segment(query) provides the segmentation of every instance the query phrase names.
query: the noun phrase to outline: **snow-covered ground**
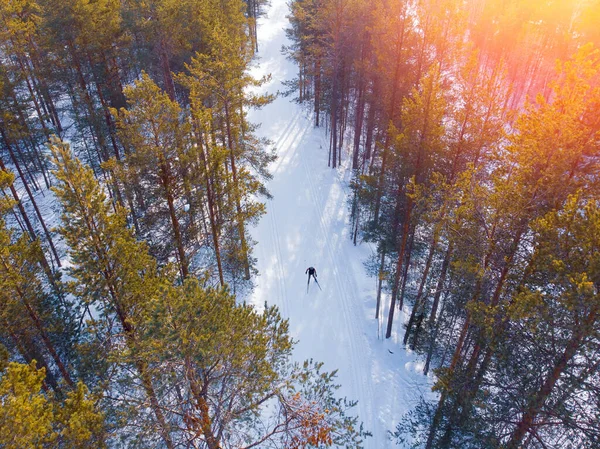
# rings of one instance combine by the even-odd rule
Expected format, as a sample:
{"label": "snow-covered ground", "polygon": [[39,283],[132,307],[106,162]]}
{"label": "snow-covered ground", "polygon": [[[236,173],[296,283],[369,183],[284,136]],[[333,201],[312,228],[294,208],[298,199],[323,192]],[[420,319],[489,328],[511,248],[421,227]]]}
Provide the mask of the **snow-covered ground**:
{"label": "snow-covered ground", "polygon": [[[294,356],[299,361],[310,358],[325,362],[324,368],[330,371],[337,368],[341,395],[358,400],[356,412],[374,437],[367,439],[365,448],[397,448],[388,432],[393,431],[401,416],[413,406],[419,395],[429,391],[431,381],[424,377],[415,356],[406,352],[401,343],[403,313],[397,314],[394,336],[388,340],[380,339],[375,314],[376,280],[367,276],[363,264],[373,249],[368,245],[353,246],[349,236],[347,199],[349,172],[343,164],[348,161],[348,154],[337,171],[327,167],[328,140],[323,128],[314,128],[312,120],[304,108],[284,97],[280,97],[261,111],[251,111],[249,119],[262,125],[258,133],[274,141],[279,159],[270,167],[275,178],[267,185],[274,198],[266,202],[267,212],[253,232],[253,237],[258,242],[254,253],[258,260],[259,275],[256,289],[247,301],[260,308],[266,302],[277,305],[283,316],[289,319],[292,337],[298,341]],[[296,67],[281,54],[281,46],[287,42],[284,30],[288,25],[286,0],[273,0],[267,16],[259,21],[259,57],[253,70],[255,77],[272,74],[272,81],[263,87],[269,93],[285,90],[281,82],[294,76]],[[310,266],[316,267],[322,292],[312,281],[307,295],[305,270]],[[384,300],[383,316],[387,317],[387,296]]]}

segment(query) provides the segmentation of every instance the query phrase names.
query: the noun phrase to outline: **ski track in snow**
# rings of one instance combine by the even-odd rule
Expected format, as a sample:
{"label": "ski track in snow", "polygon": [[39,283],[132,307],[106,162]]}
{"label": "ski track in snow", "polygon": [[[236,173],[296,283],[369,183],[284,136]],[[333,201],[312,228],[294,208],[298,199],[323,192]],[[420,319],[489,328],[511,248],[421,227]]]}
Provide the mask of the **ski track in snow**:
{"label": "ski track in snow", "polygon": [[[293,358],[299,362],[310,358],[323,362],[327,371],[338,370],[339,394],[359,403],[353,411],[373,435],[365,440],[365,449],[398,448],[389,436],[404,413],[411,409],[421,392],[426,394],[432,381],[420,374],[421,363],[401,346],[402,323],[406,318],[404,311],[396,314],[395,331],[389,340],[378,339],[378,325],[374,317],[376,289],[376,280],[367,276],[363,264],[374,251],[367,243],[355,247],[350,239],[348,203],[350,171],[345,165],[349,162],[349,154],[343,154],[343,165],[335,170],[327,167],[328,137],[322,128],[314,128],[312,116],[301,106],[284,97],[280,97],[260,111],[250,111],[249,120],[261,124],[259,134],[273,141],[279,158],[270,166],[274,178],[266,185],[274,197],[266,201],[266,213],[251,233],[257,242],[254,252],[259,272],[255,290],[246,300],[261,310],[265,302],[277,305],[283,317],[289,319],[291,336],[297,341]],[[298,69],[281,54],[281,46],[286,43],[284,29],[288,27],[286,0],[273,0],[266,17],[259,20],[259,57],[251,71],[254,76],[260,77],[270,73],[273,77],[262,89],[270,94],[284,89],[281,82],[294,76]],[[316,267],[322,291],[312,282],[307,295],[305,269],[310,266]],[[387,317],[388,297],[382,296],[383,332]]]}
{"label": "ski track in snow", "polygon": [[279,295],[281,299],[281,309],[284,316],[289,316],[288,301],[285,289],[285,282],[286,276],[285,269],[282,263],[282,257],[280,241],[276,219],[275,207],[272,200],[269,200],[268,215],[270,218],[273,247],[275,254],[276,272],[275,276],[277,277],[278,283]]}

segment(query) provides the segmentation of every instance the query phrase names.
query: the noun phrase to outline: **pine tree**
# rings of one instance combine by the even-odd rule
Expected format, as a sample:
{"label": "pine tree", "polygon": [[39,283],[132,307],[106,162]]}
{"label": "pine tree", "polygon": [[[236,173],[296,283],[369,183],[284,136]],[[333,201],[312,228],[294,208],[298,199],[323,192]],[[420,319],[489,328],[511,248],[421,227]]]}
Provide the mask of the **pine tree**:
{"label": "pine tree", "polygon": [[[154,415],[153,422],[167,447],[174,448],[165,414],[158,401],[156,391],[147,361],[136,356],[136,349],[140,340],[139,318],[153,296],[157,294],[161,281],[157,274],[156,263],[148,254],[146,244],[136,241],[132,233],[125,225],[125,214],[123,209],[117,208],[115,213],[110,212],[111,206],[91,170],[83,166],[79,160],[73,157],[67,144],[53,138],[50,147],[56,167],[54,172],[58,183],[53,189],[63,208],[60,232],[68,246],[72,267],[69,272],[74,280],[70,289],[84,304],[97,310],[99,315],[93,322],[98,341],[106,341],[107,348],[96,348],[97,351],[108,350],[116,360],[124,362],[137,372],[142,390],[149,402],[147,406]],[[133,384],[128,384],[128,388],[133,388]]]}
{"label": "pine tree", "polygon": [[364,434],[355,417],[348,417],[347,412],[355,404],[335,397],[334,373],[321,372],[321,364],[306,362],[302,365],[291,364],[290,357],[293,344],[288,334],[288,325],[274,307],[267,307],[261,314],[249,305],[237,305],[234,298],[225,290],[202,289],[197,280],[190,278],[181,286],[169,289],[165,297],[153,302],[153,307],[146,317],[147,321],[143,357],[150,362],[170,367],[163,371],[165,380],[178,390],[177,397],[171,400],[171,407],[176,407],[183,419],[176,440],[212,448],[248,448],[260,445],[295,448],[314,446],[331,446],[360,447]]}
{"label": "pine tree", "polygon": [[[124,211],[118,207],[114,214],[92,173],[71,156],[67,145],[54,139],[51,146],[58,182],[55,191],[63,206],[61,233],[66,241],[73,266],[69,271],[74,280],[70,290],[81,300],[98,310],[98,315],[88,324],[100,340],[108,343],[104,348],[112,368],[112,388],[128,388],[121,400],[126,407],[139,406],[139,394],[132,394],[131,370],[134,366],[156,419],[140,428],[142,411],[127,408],[123,411],[129,418],[120,428],[136,425],[136,436],[152,442],[151,431],[158,426],[164,443],[169,447],[192,441],[214,448],[227,447],[250,447],[267,442],[287,447],[346,445],[359,448],[364,434],[356,419],[345,414],[355,404],[335,397],[334,373],[322,373],[320,364],[293,365],[289,360],[292,345],[287,326],[274,308],[267,308],[261,315],[248,305],[237,305],[235,299],[224,290],[203,289],[198,280],[190,277],[181,285],[174,286],[168,272],[159,273],[144,244],[137,242],[125,225]],[[172,427],[167,419],[177,420]]]}
{"label": "pine tree", "polygon": [[147,239],[152,241],[151,247],[155,256],[164,264],[172,254],[171,248],[176,248],[176,255],[182,278],[186,278],[190,270],[190,252],[195,236],[186,231],[190,224],[183,209],[185,165],[186,158],[190,145],[190,126],[184,119],[178,104],[172,100],[144,73],[142,79],[124,90],[130,105],[128,109],[121,109],[118,113],[119,136],[128,150],[126,159],[120,168],[129,195],[138,197],[137,203],[143,203],[144,207],[140,221],[143,234]]}
{"label": "pine tree", "polygon": [[[553,444],[577,440],[582,447],[593,447],[600,439],[600,434],[595,423],[600,413],[600,408],[590,402],[589,407],[580,402],[579,397],[586,396],[597,380],[597,368],[600,364],[599,352],[600,346],[600,277],[598,259],[600,252],[600,212],[596,199],[586,199],[584,194],[580,193],[569,198],[563,210],[552,212],[537,221],[533,227],[536,234],[536,248],[527,270],[527,279],[511,299],[507,309],[507,324],[500,329],[506,333],[506,347],[517,348],[522,362],[517,365],[510,358],[498,357],[499,379],[507,376],[518,379],[509,413],[519,417],[514,424],[510,422],[511,434],[505,445],[507,449],[520,448],[531,437]],[[508,397],[494,397],[494,401],[505,407]]]}
{"label": "pine tree", "polygon": [[[419,234],[427,236],[426,244],[429,249],[411,314],[404,337],[404,344],[408,342],[416,317],[424,316],[428,308],[428,298],[425,289],[431,269],[435,264],[435,255],[438,244],[448,242],[445,256],[432,304],[432,312],[428,321],[429,329],[433,324],[451,257],[454,236],[449,235],[450,230],[448,217],[460,203],[454,196],[462,187],[455,184],[472,169],[476,170],[489,162],[490,155],[497,146],[502,136],[501,124],[503,119],[502,103],[499,96],[503,93],[502,84],[503,78],[501,69],[491,74],[482,73],[479,69],[477,55],[471,52],[457,75],[454,94],[447,96],[448,107],[445,116],[446,123],[444,140],[447,148],[436,160],[434,181],[430,186],[420,189],[421,201],[424,208],[417,226]],[[421,327],[416,327],[411,346],[415,348]]]}
{"label": "pine tree", "polygon": [[[261,107],[272,100],[271,95],[252,95],[247,93],[247,88],[261,85],[265,80],[256,80],[246,73],[250,58],[247,38],[241,27],[244,19],[237,1],[233,1],[231,6],[208,18],[210,31],[206,37],[207,48],[205,53],[197,53],[187,67],[189,74],[179,76],[178,81],[190,91],[190,113],[194,128],[195,147],[199,150],[207,186],[207,193],[213,238],[217,237],[226,239],[223,243],[215,241],[214,248],[230,277],[229,282],[234,288],[242,279],[248,281],[253,270],[253,261],[251,257],[251,243],[247,228],[248,224],[255,222],[264,211],[264,205],[254,199],[256,194],[266,193],[262,180],[270,178],[267,168],[275,156],[264,149],[268,142],[253,135],[254,126],[247,121],[245,109]],[[217,190],[220,186],[223,190],[220,196]],[[226,229],[217,222],[227,225]]]}
{"label": "pine tree", "polygon": [[[72,344],[76,336],[74,317],[70,303],[66,301],[62,292],[56,290],[57,286],[55,282],[46,289],[44,285],[46,264],[39,240],[31,240],[27,233],[16,238],[16,233],[7,227],[4,217],[15,203],[4,198],[0,202],[0,242],[2,243],[0,253],[0,295],[2,302],[0,314],[3,325],[2,337],[28,362],[37,357],[40,367],[45,367],[48,377],[48,384],[59,393],[60,387],[56,379],[62,377],[68,388],[74,386],[74,373],[71,364],[75,357],[72,350]],[[8,172],[0,171],[0,187],[5,188],[6,184],[12,185],[12,177]],[[55,281],[54,274],[50,279]],[[49,364],[56,368],[50,369]]]}
{"label": "pine tree", "polygon": [[[548,103],[540,95],[537,105],[531,105],[516,123],[516,132],[510,136],[510,142],[491,175],[488,185],[480,187],[480,192],[489,191],[472,202],[471,222],[478,225],[484,237],[473,254],[479,254],[479,262],[474,264],[472,271],[477,274],[470,288],[465,317],[450,364],[443,372],[442,392],[430,431],[427,446],[449,447],[454,437],[469,424],[474,401],[492,365],[495,347],[500,344],[493,331],[494,325],[503,319],[502,307],[518,287],[523,270],[532,256],[522,242],[530,232],[530,225],[536,219],[552,210],[561,208],[568,196],[580,188],[593,189],[596,184],[590,174],[598,163],[595,157],[587,157],[591,142],[598,128],[598,121],[592,112],[600,94],[592,81],[598,72],[598,52],[584,46],[572,59],[559,65],[561,72],[554,86],[554,102]],[[442,416],[448,420],[438,440],[437,437]]]}
{"label": "pine tree", "polygon": [[94,399],[83,383],[78,383],[76,387],[60,400],[43,392],[45,374],[43,369],[37,369],[34,361],[29,364],[9,363],[6,349],[0,345],[0,445],[8,449],[30,448],[34,449],[51,448],[74,448],[81,449],[89,447],[105,448],[104,440],[103,415],[97,408]]}
{"label": "pine tree", "polygon": [[402,225],[397,252],[397,260],[393,284],[386,334],[386,339],[391,336],[396,301],[399,295],[402,305],[403,296],[399,289],[399,282],[402,275],[406,280],[406,274],[403,275],[403,268],[408,265],[407,256],[411,254],[408,246],[409,236],[414,230],[413,224],[414,202],[411,190],[427,182],[436,159],[437,153],[441,152],[443,148],[442,139],[444,131],[442,120],[446,103],[440,93],[440,84],[438,68],[434,68],[424,79],[418,90],[414,90],[410,99],[406,100],[403,109],[403,120],[405,127],[395,140],[396,152],[396,166],[395,170],[397,179],[393,180],[393,192],[395,192],[395,201],[392,219],[396,224],[391,225],[393,230],[398,230],[400,210],[405,211],[401,220]]}
{"label": "pine tree", "polygon": [[[23,103],[31,102],[37,115],[38,123],[46,139],[51,135],[47,123],[51,119],[38,86],[41,80],[36,80],[36,74],[32,73],[30,57],[36,56],[36,41],[39,41],[40,25],[42,19],[40,15],[41,11],[40,5],[35,0],[21,0],[14,2],[4,2],[0,9],[0,19],[3,24],[0,41],[4,53],[11,55],[15,58],[6,62],[11,63],[10,72],[14,86],[24,85],[28,94],[27,99],[22,99]],[[51,120],[56,121],[57,117],[53,115]],[[60,129],[59,121],[57,124],[59,129]]]}

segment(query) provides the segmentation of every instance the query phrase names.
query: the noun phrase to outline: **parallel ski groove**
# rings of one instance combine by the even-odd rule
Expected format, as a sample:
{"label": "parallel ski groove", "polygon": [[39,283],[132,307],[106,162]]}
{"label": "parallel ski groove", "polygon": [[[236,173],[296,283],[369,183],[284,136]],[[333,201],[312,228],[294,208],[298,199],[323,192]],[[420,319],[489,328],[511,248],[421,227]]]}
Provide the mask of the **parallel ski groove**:
{"label": "parallel ski groove", "polygon": [[[411,406],[421,387],[428,389],[429,382],[412,369],[415,359],[398,345],[396,332],[393,339],[381,341],[375,339],[377,332],[376,322],[372,318],[374,310],[373,279],[367,276],[362,263],[369,255],[363,244],[355,249],[350,242],[349,213],[343,201],[353,195],[348,185],[352,172],[348,168],[349,158],[336,171],[326,168],[328,137],[321,129],[313,127],[311,114],[305,106],[295,104],[280,96],[271,104],[259,110],[249,110],[249,119],[262,124],[259,135],[275,140],[279,159],[272,164],[273,180],[267,184],[275,196],[274,200],[265,202],[270,218],[263,217],[254,231],[259,255],[258,267],[267,282],[263,284],[259,281],[250,301],[259,309],[266,301],[280,305],[282,315],[290,320],[290,335],[298,341],[293,359],[299,362],[312,357],[325,363],[326,369],[339,368],[340,394],[360,401],[353,412],[374,435],[364,441],[364,449],[390,449],[397,447],[390,435],[400,418]],[[295,77],[299,68],[281,54],[282,45],[289,45],[284,30],[290,26],[286,17],[289,13],[288,1],[275,0],[270,3],[265,17],[259,19],[260,57],[251,69],[257,79],[271,72],[273,78],[258,90],[265,92],[284,91],[287,87],[277,82]],[[308,296],[305,292],[307,279],[303,271],[313,263],[321,275],[323,292],[312,286]],[[376,252],[372,244],[367,244],[371,252]]]}
{"label": "parallel ski groove", "polygon": [[[370,349],[362,333],[362,326],[356,318],[354,295],[348,293],[346,286],[352,284],[355,292],[357,289],[356,283],[345,274],[343,283],[337,268],[337,261],[328,239],[326,238],[326,247],[334,274],[334,281],[343,299],[340,307],[346,328],[356,333],[349,335],[348,340],[352,356],[357,357],[366,355]],[[373,391],[369,374],[359,369],[363,364],[357,360],[351,364],[355,386],[358,390],[359,400],[359,418],[364,421],[367,427],[371,427],[368,421],[373,415],[369,399],[373,395]],[[311,172],[307,167],[303,158],[302,165],[306,174],[311,194],[315,204],[323,204],[321,196],[316,188]],[[322,210],[318,210],[319,225],[325,237],[327,237],[327,227],[323,219]],[[347,222],[347,211],[344,210],[344,221]],[[342,249],[344,253],[343,260],[347,260],[342,241]],[[344,208],[346,195],[344,193],[344,199],[341,203]]]}
{"label": "parallel ski groove", "polygon": [[280,304],[282,313],[286,319],[289,318],[289,314],[288,299],[285,284],[286,275],[284,267],[282,263],[283,258],[282,256],[278,229],[276,221],[274,201],[269,198],[269,209],[266,214],[270,216],[271,231],[272,229],[271,235],[275,251],[277,278],[278,287],[280,291],[281,300]]}

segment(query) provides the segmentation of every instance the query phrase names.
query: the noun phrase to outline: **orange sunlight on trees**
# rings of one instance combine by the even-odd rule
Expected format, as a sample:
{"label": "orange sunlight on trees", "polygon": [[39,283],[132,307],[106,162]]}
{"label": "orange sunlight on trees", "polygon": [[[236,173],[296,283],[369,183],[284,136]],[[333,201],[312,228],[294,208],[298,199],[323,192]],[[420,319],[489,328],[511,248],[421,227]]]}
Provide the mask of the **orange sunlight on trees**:
{"label": "orange sunlight on trees", "polygon": [[[298,91],[298,102],[311,102],[317,127],[324,123],[330,133],[329,162],[334,169],[347,156],[353,170],[351,210],[352,242],[371,241],[378,249],[366,266],[377,279],[375,318],[382,319],[383,299],[389,300],[385,337],[390,338],[406,312],[403,342],[425,359],[424,374],[435,369],[439,399],[433,403],[424,400],[397,426],[397,440],[421,448],[531,448],[596,447],[599,441],[600,289],[597,236],[581,242],[581,253],[575,243],[584,226],[597,227],[600,161],[600,0],[421,0],[417,1],[293,0],[291,6],[288,55],[299,63],[299,77],[289,83],[290,92]],[[573,252],[561,246],[563,241],[574,247]]]}

